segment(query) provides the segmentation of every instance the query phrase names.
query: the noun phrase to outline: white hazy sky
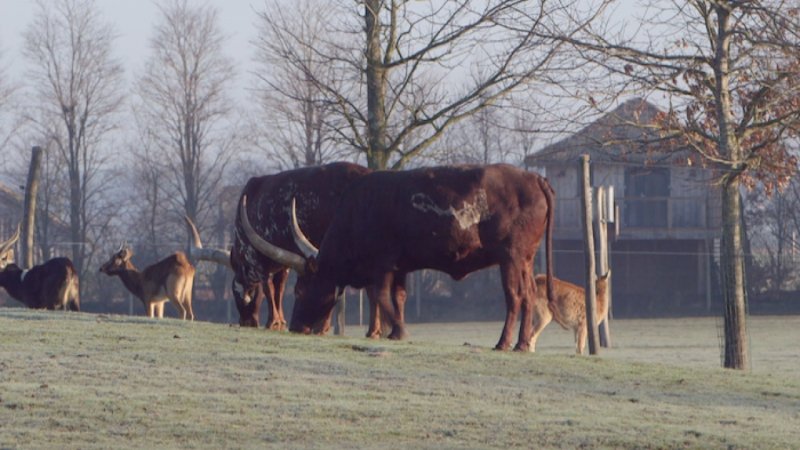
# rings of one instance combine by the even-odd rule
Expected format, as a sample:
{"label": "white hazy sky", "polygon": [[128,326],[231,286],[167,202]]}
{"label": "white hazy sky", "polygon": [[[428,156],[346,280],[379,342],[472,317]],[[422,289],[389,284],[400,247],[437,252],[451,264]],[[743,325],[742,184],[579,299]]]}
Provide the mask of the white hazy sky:
{"label": "white hazy sky", "polygon": [[[118,36],[115,45],[116,56],[124,63],[126,72],[129,78],[140,70],[148,54],[150,35],[158,17],[157,0],[95,0],[103,18],[115,26]],[[254,10],[262,10],[264,6],[263,0],[201,0],[205,3],[213,6],[218,10],[221,28],[228,37],[227,48],[229,55],[240,66],[248,66],[253,52],[249,43],[256,35]],[[0,0],[0,65],[7,67],[10,76],[17,77],[22,76],[26,62],[21,55],[22,43],[22,35],[30,23],[36,10],[36,3],[32,0]],[[247,75],[240,70],[240,78]],[[287,4],[293,3],[287,0]]]}

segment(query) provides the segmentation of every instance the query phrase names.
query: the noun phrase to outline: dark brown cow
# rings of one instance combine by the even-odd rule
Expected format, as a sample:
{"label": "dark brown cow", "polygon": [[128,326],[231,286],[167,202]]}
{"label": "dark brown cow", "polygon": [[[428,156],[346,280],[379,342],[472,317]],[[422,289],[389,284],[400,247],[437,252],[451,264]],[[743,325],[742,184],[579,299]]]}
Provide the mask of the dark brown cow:
{"label": "dark brown cow", "polygon": [[[286,324],[283,313],[282,300],[289,269],[286,264],[264,255],[254,248],[245,234],[241,224],[242,210],[242,198],[247,198],[246,211],[256,233],[284,250],[297,251],[290,228],[290,206],[292,197],[303,203],[298,212],[299,220],[312,242],[320,243],[333,215],[341,193],[351,182],[370,172],[367,168],[351,163],[339,162],[320,166],[290,170],[271,175],[251,178],[243,189],[237,212],[234,238],[230,258],[234,274],[232,289],[240,317],[240,325],[257,327],[259,323],[261,296],[257,294],[263,286],[263,292],[270,306],[267,327],[273,329],[284,329]],[[299,276],[297,289],[302,289],[303,277]]]}
{"label": "dark brown cow", "polygon": [[70,259],[65,257],[59,257],[51,259],[40,265],[35,266],[29,270],[24,270],[12,262],[14,258],[13,246],[19,238],[19,226],[15,235],[0,245],[0,287],[5,288],[9,295],[29,307],[35,309],[58,309],[80,311],[79,288],[79,277]]}
{"label": "dark brown cow", "polygon": [[[551,251],[554,193],[544,177],[507,165],[426,168],[401,172],[383,171],[364,176],[346,189],[317,255],[309,254],[298,266],[296,255],[292,263],[309,277],[303,291],[298,293],[290,327],[292,331],[308,333],[329,313],[334,304],[335,291],[343,286],[367,287],[371,302],[377,302],[393,326],[390,338],[401,339],[405,336],[404,310],[406,273],[419,269],[436,269],[459,279],[474,271],[499,264],[507,308],[505,325],[496,349],[504,350],[510,347],[517,316],[522,313],[517,350],[528,350],[531,336],[534,295],[533,258],[546,232],[547,268],[548,279],[552,279]],[[552,298],[552,282],[547,283],[548,297]]]}

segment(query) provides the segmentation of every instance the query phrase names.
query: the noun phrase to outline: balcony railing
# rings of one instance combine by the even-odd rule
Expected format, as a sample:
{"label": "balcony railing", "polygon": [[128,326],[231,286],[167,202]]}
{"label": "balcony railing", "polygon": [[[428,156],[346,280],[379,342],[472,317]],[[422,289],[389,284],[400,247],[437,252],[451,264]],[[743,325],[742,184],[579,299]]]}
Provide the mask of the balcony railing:
{"label": "balcony railing", "polygon": [[[619,208],[620,231],[621,235],[630,230],[655,232],[660,234],[687,231],[703,231],[718,227],[718,220],[714,214],[713,209],[706,198],[702,197],[626,197],[615,199]],[[581,219],[579,215],[582,211],[581,198],[557,198],[555,227],[557,236],[560,233],[571,233],[581,228]]]}

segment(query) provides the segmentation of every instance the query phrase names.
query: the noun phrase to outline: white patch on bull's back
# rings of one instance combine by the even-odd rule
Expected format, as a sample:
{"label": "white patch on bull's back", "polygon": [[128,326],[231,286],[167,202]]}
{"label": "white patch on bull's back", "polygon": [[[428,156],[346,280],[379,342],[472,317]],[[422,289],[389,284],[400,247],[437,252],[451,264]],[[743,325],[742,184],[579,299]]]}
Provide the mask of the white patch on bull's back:
{"label": "white patch on bull's back", "polygon": [[440,216],[452,216],[456,221],[461,229],[465,230],[487,219],[490,215],[487,196],[485,190],[479,189],[476,194],[474,202],[470,203],[465,201],[460,209],[456,209],[452,204],[445,209],[439,207],[427,194],[419,193],[412,195],[411,200],[412,207],[423,212],[433,212]]}

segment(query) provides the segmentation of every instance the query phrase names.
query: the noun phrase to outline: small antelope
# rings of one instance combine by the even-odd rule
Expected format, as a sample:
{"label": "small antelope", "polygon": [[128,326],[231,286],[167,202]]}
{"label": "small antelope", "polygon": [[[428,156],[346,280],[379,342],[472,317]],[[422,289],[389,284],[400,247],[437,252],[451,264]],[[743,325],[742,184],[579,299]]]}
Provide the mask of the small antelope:
{"label": "small antelope", "polygon": [[9,295],[29,307],[35,309],[58,309],[80,311],[79,288],[79,282],[78,275],[70,259],[63,257],[53,258],[40,265],[36,265],[29,270],[24,270],[13,263],[14,255],[13,245],[19,238],[19,226],[15,235],[0,245],[0,286],[6,289]]}
{"label": "small antelope", "polygon": [[[577,354],[582,354],[585,347],[587,336],[585,293],[583,288],[565,281],[553,278],[554,299],[548,301],[545,287],[546,275],[539,275],[535,277],[536,287],[536,298],[534,303],[533,322],[533,332],[530,342],[530,351],[535,351],[536,341],[543,330],[553,319],[564,328],[573,330],[575,337]],[[610,271],[596,280],[596,320],[598,324],[606,317],[608,311],[607,286]]]}
{"label": "small antelope", "polygon": [[124,245],[106,262],[100,267],[99,271],[110,276],[119,276],[127,290],[139,298],[143,303],[148,317],[154,317],[163,318],[164,304],[169,300],[177,308],[183,319],[194,320],[191,293],[195,270],[183,252],[177,252],[147,267],[142,271],[138,271],[130,260],[133,255],[132,249]]}

